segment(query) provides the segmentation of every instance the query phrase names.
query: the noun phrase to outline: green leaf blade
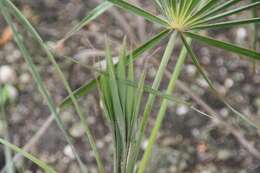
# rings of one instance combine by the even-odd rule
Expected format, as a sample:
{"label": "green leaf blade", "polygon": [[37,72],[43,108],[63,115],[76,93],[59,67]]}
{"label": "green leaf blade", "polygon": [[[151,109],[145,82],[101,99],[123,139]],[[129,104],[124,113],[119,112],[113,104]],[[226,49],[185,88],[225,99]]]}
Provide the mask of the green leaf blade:
{"label": "green leaf blade", "polygon": [[185,32],[185,35],[196,40],[205,44],[213,46],[227,51],[231,52],[248,57],[253,59],[260,60],[260,53],[252,50],[237,46],[233,44],[228,43],[221,41],[216,40],[208,37],[203,36],[190,32]]}

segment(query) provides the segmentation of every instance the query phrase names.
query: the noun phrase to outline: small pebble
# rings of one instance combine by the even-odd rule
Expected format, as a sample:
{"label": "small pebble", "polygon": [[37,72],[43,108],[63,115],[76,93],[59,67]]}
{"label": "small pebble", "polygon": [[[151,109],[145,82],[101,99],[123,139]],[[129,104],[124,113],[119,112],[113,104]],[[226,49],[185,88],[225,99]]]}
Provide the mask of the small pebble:
{"label": "small pebble", "polygon": [[223,66],[224,64],[224,59],[222,58],[218,58],[216,61],[217,66]]}
{"label": "small pebble", "polygon": [[183,105],[182,105],[178,107],[177,107],[176,111],[177,115],[181,116],[187,114],[189,110],[187,106]]}
{"label": "small pebble", "polygon": [[202,78],[198,78],[197,81],[197,83],[203,87],[204,88],[208,88],[209,86],[206,80]]}
{"label": "small pebble", "polygon": [[229,112],[227,108],[223,108],[220,110],[220,114],[224,117],[227,117],[229,114]]}
{"label": "small pebble", "polygon": [[74,156],[73,149],[72,150],[71,146],[68,145],[66,146],[65,146],[63,151],[65,155],[71,159],[75,159],[75,154]]}
{"label": "small pebble", "polygon": [[77,123],[75,124],[71,127],[69,131],[72,136],[76,138],[82,137],[84,135],[85,131],[83,125],[81,123]]}
{"label": "small pebble", "polygon": [[248,34],[247,35],[247,30],[244,28],[238,28],[236,32],[236,34],[237,42],[242,43],[240,42],[244,42]]}
{"label": "small pebble", "polygon": [[219,150],[217,154],[218,161],[219,160],[223,160],[221,161],[225,160],[230,159],[228,158],[232,157],[232,154],[229,150],[225,149],[221,149],[223,150]]}
{"label": "small pebble", "polygon": [[19,80],[21,83],[26,84],[30,82],[31,81],[31,77],[30,74],[26,73],[24,73],[20,75]]}
{"label": "small pebble", "polygon": [[189,76],[191,77],[195,75],[197,71],[197,68],[193,65],[190,64],[186,66],[186,70]]}
{"label": "small pebble", "polygon": [[12,84],[16,83],[17,79],[16,73],[11,67],[7,65],[4,65],[0,67],[0,83],[5,83]]}

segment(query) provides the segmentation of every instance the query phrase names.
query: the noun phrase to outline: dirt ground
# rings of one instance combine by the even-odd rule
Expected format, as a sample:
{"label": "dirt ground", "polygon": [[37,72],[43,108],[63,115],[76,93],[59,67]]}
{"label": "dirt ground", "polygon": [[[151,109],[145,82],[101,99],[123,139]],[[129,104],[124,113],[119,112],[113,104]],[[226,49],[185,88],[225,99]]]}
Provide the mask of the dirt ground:
{"label": "dirt ground", "polygon": [[[148,172],[165,173],[260,173],[260,133],[238,120],[223,103],[210,92],[207,85],[189,58],[182,73],[181,77],[174,95],[192,103],[198,108],[210,114],[216,114],[222,121],[215,121],[199,114],[182,105],[170,104],[166,118],[163,124]],[[135,47],[151,37],[160,31],[159,27],[116,8],[113,8],[80,31],[57,50],[58,62],[66,76],[72,88],[76,89],[93,77],[91,71],[64,58],[63,55],[72,57],[83,64],[91,64],[104,56],[104,37],[108,38],[113,46],[116,55],[126,34],[131,46]],[[199,44],[194,44],[194,48],[201,61],[218,90],[238,110],[260,125],[260,66],[258,65],[256,74],[252,74],[252,62],[245,58]],[[12,84],[17,94],[14,101],[6,107],[10,138],[11,142],[21,147],[25,145],[49,118],[49,110],[38,91],[36,86],[20,52],[13,40],[0,44],[0,68],[6,65],[14,70],[14,80]],[[77,0],[26,0],[20,1],[16,0],[15,3],[30,20],[48,45],[53,46],[61,38],[94,7],[98,4],[98,0],[89,0],[85,1]],[[41,159],[52,165],[61,173],[79,173],[75,159],[54,121],[44,132],[40,139],[29,145],[29,151]],[[81,99],[81,106],[84,111],[100,150],[108,172],[112,172],[112,137],[99,105],[99,96],[95,91]],[[57,105],[67,94],[53,67],[28,33],[21,29],[31,50],[35,62],[49,90]],[[61,116],[66,125],[68,130],[75,140],[75,145],[81,156],[89,168],[91,173],[97,173],[95,161],[84,136],[84,132],[73,109],[69,109],[62,112]],[[208,31],[204,33],[216,38],[251,47],[251,26],[231,29]],[[161,57],[166,41],[165,39],[160,45],[160,50],[151,57],[144,55],[136,61],[137,75],[140,73],[142,65],[144,59],[150,58],[147,84],[151,84],[157,68],[157,63]],[[34,164],[24,159],[17,159],[17,172],[40,172]],[[163,91],[168,83],[168,78],[174,67],[178,53],[181,47],[179,41],[161,87]],[[160,105],[160,98],[155,104],[147,135],[151,129],[155,119],[156,111]],[[154,4],[135,0],[140,5],[155,12]],[[0,17],[0,31],[3,33],[7,26],[2,17]],[[1,147],[0,167],[4,167],[4,155]],[[247,17],[249,14],[243,12],[242,17]],[[146,140],[143,145],[145,149]]]}

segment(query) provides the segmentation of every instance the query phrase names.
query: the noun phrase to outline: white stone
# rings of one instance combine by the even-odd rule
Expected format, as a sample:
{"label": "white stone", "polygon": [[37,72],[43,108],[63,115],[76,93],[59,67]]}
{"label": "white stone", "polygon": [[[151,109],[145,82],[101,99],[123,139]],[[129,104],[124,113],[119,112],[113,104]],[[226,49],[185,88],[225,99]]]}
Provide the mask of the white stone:
{"label": "white stone", "polygon": [[227,78],[224,83],[224,84],[226,88],[230,88],[234,85],[234,81],[230,78]]}
{"label": "white stone", "polygon": [[81,123],[77,123],[75,124],[74,124],[70,130],[69,130],[71,135],[74,137],[78,138],[84,135],[85,131],[83,125]]}
{"label": "white stone", "polygon": [[7,65],[4,65],[0,67],[0,83],[7,83],[12,84],[16,83],[16,78],[17,80],[16,73],[11,67]]}
{"label": "white stone", "polygon": [[74,156],[73,149],[72,150],[71,146],[68,145],[66,146],[65,146],[63,151],[65,155],[71,159],[75,159],[75,154]]}
{"label": "white stone", "polygon": [[193,65],[189,64],[191,65],[187,65],[186,70],[189,76],[194,76],[196,74],[197,70],[197,68]]}
{"label": "white stone", "polygon": [[246,38],[248,34],[247,35],[247,30],[244,28],[238,28],[236,34],[238,41],[244,41]]}
{"label": "white stone", "polygon": [[21,83],[26,84],[30,82],[31,80],[31,75],[28,73],[23,73],[20,77],[19,79]]}
{"label": "white stone", "polygon": [[198,84],[204,88],[208,88],[209,86],[207,82],[204,78],[198,78],[197,80]]}
{"label": "white stone", "polygon": [[179,114],[180,116],[183,115],[187,114],[189,110],[187,106],[183,105],[182,105],[178,107],[177,108],[176,112],[178,116]]}

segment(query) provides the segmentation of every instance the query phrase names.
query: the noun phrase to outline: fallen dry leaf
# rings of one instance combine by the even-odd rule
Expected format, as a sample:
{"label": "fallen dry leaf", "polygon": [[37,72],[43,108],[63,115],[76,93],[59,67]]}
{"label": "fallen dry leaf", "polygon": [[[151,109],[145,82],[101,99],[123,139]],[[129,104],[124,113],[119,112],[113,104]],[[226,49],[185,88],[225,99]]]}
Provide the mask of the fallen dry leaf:
{"label": "fallen dry leaf", "polygon": [[12,40],[13,36],[13,33],[11,28],[10,27],[6,27],[3,31],[3,32],[0,38],[0,46],[2,46],[6,44],[7,43]]}

